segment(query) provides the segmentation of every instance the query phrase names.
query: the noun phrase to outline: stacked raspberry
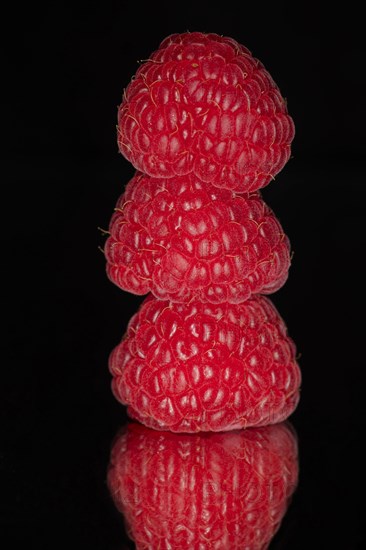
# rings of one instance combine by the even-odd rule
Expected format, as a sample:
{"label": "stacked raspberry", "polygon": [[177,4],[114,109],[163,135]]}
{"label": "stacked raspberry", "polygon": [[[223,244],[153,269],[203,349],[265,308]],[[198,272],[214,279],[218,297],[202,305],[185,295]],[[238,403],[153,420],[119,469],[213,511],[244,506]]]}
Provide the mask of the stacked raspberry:
{"label": "stacked raspberry", "polygon": [[290,244],[278,220],[259,192],[283,167],[289,158],[294,126],[278,88],[261,63],[233,39],[196,32],[170,35],[140,68],[126,90],[118,112],[118,143],[121,152],[137,169],[118,202],[110,223],[110,233],[105,246],[108,277],[122,289],[137,295],[148,295],[130,322],[126,334],[110,356],[113,392],[118,400],[127,405],[129,415],[151,428],[181,432],[221,431],[280,422],[293,412],[299,400],[300,373],[295,356],[295,347],[277,310],[265,295],[275,292],[286,282],[290,265]]}

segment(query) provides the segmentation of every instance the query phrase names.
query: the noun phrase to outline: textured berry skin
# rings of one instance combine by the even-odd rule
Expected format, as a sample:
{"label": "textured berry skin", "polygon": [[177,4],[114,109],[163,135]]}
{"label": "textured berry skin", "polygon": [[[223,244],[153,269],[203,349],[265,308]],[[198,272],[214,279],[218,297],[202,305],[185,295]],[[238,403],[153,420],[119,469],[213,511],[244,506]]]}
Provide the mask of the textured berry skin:
{"label": "textured berry skin", "polygon": [[185,175],[192,172],[202,180],[215,186],[243,192],[250,192],[266,186],[284,166],[289,159],[295,131],[293,122],[288,113],[286,103],[274,81],[261,62],[254,58],[248,49],[231,38],[197,32],[169,35],[145,63],[139,67],[134,78],[126,88],[122,102],[118,109],[118,130],[117,135],[119,150],[137,169],[151,176],[171,178],[176,175]]}
{"label": "textured berry skin", "polygon": [[131,319],[123,339],[110,354],[109,366],[112,377],[112,390],[116,398],[127,406],[129,416],[152,428],[177,432],[222,431],[277,423],[283,421],[294,411],[299,399],[300,371],[295,358],[295,345],[287,334],[285,323],[270,300],[263,296],[257,295],[240,304],[231,305],[227,303],[216,305],[195,302],[180,304],[159,300],[149,295]]}
{"label": "textured berry skin", "polygon": [[297,437],[291,425],[284,423],[273,426],[215,434],[186,435],[155,431],[132,422],[119,433],[112,447],[107,478],[109,490],[116,506],[123,516],[130,538],[135,541],[137,550],[265,550],[278,530],[296,489],[299,475]]}
{"label": "textured berry skin", "polygon": [[290,263],[290,244],[274,214],[261,198],[258,192],[242,195],[229,190],[219,189],[200,181],[193,174],[169,179],[153,178],[137,172],[127,185],[125,193],[120,197],[110,224],[110,235],[106,242],[105,249],[108,277],[125,291],[141,295],[151,292],[158,298],[181,302],[186,302],[192,299],[215,303],[240,303],[256,293],[269,294],[279,289],[287,280]]}

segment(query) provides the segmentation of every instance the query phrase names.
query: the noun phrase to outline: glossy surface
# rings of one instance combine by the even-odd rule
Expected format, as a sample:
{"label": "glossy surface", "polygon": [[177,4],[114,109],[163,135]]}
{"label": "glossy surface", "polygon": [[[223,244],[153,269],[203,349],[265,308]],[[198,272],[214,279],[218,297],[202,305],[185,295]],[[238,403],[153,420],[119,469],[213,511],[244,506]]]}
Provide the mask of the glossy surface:
{"label": "glossy surface", "polygon": [[138,550],[265,550],[279,527],[298,482],[298,451],[296,434],[290,424],[279,424],[275,426],[216,434],[187,435],[151,430],[138,424],[129,423],[118,434],[112,448],[107,480],[111,496],[126,522],[127,529]]}

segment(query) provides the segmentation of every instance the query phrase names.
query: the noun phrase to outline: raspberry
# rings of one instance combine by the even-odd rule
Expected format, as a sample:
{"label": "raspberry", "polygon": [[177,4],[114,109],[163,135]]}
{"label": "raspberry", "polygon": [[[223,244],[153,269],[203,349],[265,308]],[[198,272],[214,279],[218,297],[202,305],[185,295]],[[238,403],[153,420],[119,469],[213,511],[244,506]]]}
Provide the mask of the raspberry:
{"label": "raspberry", "polygon": [[214,549],[219,550],[263,550],[267,547],[280,526],[297,486],[299,473],[297,436],[291,425],[284,423],[261,428],[235,431],[229,433],[192,435],[155,431],[131,422],[119,432],[112,447],[107,475],[108,488],[114,503],[122,515],[130,537],[135,542],[137,550],[181,550],[187,548],[194,550]]}
{"label": "raspberry", "polygon": [[160,300],[149,295],[129,322],[126,334],[110,355],[109,366],[112,377],[112,390],[116,398],[128,407],[129,416],[152,428],[178,432],[221,431],[276,423],[284,420],[294,411],[299,399],[300,371],[295,358],[295,345],[288,335],[285,324],[272,302],[264,296],[257,295],[240,304],[224,304],[215,305],[199,302],[181,304]]}
{"label": "raspberry", "polygon": [[125,193],[120,197],[110,224],[110,237],[106,240],[105,251],[107,262],[107,272],[111,280],[125,291],[142,295],[151,292],[158,298],[181,302],[196,300],[213,303],[227,302],[240,303],[255,293],[269,294],[279,289],[286,281],[290,264],[290,244],[274,214],[261,198],[258,192],[240,196],[229,190],[219,189],[200,181],[193,174],[169,179],[153,178],[137,172],[127,185]]}
{"label": "raspberry", "polygon": [[254,58],[248,49],[233,39],[212,33],[193,32],[169,35],[145,63],[139,67],[134,78],[126,88],[122,102],[118,109],[118,144],[120,152],[139,170],[151,176],[168,178],[193,172],[198,178],[215,186],[245,192],[257,190],[267,185],[289,160],[294,132],[294,125],[278,87],[260,61]]}

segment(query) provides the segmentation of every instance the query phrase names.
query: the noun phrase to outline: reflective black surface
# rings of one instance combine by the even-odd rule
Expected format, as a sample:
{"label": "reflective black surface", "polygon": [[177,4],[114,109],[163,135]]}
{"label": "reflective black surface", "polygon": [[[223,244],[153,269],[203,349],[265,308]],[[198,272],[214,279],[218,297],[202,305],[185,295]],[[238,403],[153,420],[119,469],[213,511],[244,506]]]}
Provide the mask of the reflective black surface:
{"label": "reflective black surface", "polygon": [[9,9],[3,22],[10,32],[6,43],[3,148],[0,154],[3,172],[2,276],[3,301],[0,468],[0,533],[4,548],[80,548],[108,550],[134,548],[107,488],[107,471],[114,434],[127,421],[125,410],[111,395],[107,358],[142,299],[120,291],[107,280],[102,249],[108,224],[116,200],[134,170],[117,152],[115,141],[115,116],[121,93],[138,66],[136,60],[145,58],[167,34],[187,30],[212,30],[241,40],[265,63],[286,96],[297,130],[292,159],[262,195],[278,216],[291,241],[295,253],[287,284],[272,298],[286,322],[299,351],[303,380],[301,402],[291,418],[299,440],[299,484],[270,549],[322,549],[357,550],[366,547],[364,520],[365,477],[363,447],[366,426],[364,328],[365,173],[364,105],[363,46],[358,26],[359,14],[348,5],[341,13],[304,5],[296,8],[287,2],[249,8],[238,17],[233,11],[211,7],[177,10],[167,3],[145,7],[114,3],[102,8],[82,3],[77,8],[51,5],[44,10],[30,5],[21,14]]}

